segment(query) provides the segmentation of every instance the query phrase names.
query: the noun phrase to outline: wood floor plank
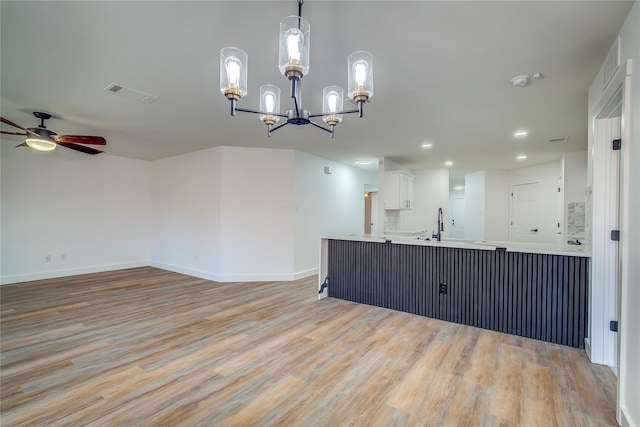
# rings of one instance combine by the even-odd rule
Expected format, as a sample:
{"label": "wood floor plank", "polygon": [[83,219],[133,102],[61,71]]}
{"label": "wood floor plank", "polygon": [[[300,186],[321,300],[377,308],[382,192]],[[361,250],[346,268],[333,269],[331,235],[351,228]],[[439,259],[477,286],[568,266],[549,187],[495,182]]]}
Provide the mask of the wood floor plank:
{"label": "wood floor plank", "polygon": [[210,426],[214,425],[243,426],[532,426],[615,425],[616,378],[608,368],[591,364],[581,350],[330,298],[318,301],[316,276],[292,282],[217,283],[149,267],[145,267],[0,286],[0,419],[3,426],[49,425],[54,426]]}

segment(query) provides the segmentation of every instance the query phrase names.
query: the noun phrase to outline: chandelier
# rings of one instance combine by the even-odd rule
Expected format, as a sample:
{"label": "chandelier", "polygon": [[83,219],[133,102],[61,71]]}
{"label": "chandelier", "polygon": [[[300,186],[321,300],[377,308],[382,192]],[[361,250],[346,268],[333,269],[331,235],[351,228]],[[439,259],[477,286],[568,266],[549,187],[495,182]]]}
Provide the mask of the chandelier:
{"label": "chandelier", "polygon": [[[301,106],[301,80],[309,71],[310,25],[301,15],[303,0],[298,0],[298,15],[285,17],[280,23],[279,46],[279,70],[290,82],[293,107],[284,113],[280,113],[280,88],[274,85],[268,84],[260,86],[260,105],[258,110],[237,107],[235,103],[247,94],[247,66],[248,56],[243,50],[233,47],[224,47],[220,53],[220,88],[223,95],[231,102],[231,116],[235,116],[236,111],[258,114],[260,119],[267,125],[269,138],[272,132],[287,125],[311,125],[328,132],[334,137],[335,126],[341,122],[344,114],[358,113],[359,117],[363,117],[363,104],[373,96],[373,58],[371,53],[362,51],[355,52],[348,56],[348,96],[358,105],[357,109],[343,110],[344,91],[340,86],[328,86],[324,88],[322,113],[312,113]],[[328,127],[312,121],[319,116]],[[283,118],[283,123],[276,125]]]}

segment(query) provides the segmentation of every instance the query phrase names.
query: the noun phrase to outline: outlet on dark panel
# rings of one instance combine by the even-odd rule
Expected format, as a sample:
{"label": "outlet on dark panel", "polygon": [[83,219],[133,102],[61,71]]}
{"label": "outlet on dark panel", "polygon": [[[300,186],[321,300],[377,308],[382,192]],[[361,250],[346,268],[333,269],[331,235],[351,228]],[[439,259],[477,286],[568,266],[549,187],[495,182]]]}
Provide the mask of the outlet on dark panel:
{"label": "outlet on dark panel", "polygon": [[442,294],[447,294],[447,284],[445,283],[440,283],[439,288],[439,293]]}

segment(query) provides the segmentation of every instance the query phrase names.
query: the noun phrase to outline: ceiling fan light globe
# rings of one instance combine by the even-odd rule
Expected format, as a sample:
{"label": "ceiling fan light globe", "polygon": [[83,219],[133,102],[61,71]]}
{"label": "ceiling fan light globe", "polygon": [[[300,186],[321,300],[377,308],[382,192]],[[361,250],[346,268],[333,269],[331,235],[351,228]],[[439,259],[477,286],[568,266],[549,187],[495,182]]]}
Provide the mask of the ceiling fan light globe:
{"label": "ceiling fan light globe", "polygon": [[38,138],[28,138],[24,141],[28,146],[39,151],[53,151],[56,147],[56,143],[50,140]]}

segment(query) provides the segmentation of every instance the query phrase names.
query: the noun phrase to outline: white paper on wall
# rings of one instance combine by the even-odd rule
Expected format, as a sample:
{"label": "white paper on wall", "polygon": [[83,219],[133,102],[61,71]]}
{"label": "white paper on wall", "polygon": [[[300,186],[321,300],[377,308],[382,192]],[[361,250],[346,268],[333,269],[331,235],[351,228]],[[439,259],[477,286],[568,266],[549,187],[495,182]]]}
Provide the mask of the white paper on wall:
{"label": "white paper on wall", "polygon": [[574,202],[568,204],[568,236],[574,238],[585,238],[585,202]]}

